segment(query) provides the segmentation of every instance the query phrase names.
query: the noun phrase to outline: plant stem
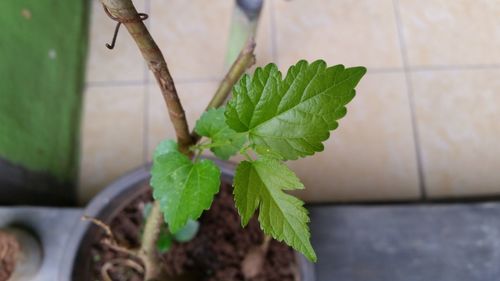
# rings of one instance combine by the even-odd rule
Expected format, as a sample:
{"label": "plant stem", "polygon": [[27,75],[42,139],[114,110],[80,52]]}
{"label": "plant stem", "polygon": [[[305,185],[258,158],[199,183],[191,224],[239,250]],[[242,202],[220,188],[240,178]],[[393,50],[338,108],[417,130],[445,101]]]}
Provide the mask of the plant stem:
{"label": "plant stem", "polygon": [[158,238],[163,220],[163,216],[160,207],[159,202],[155,200],[152,207],[150,214],[146,220],[142,239],[141,244],[141,248],[139,253],[141,256],[144,264],[145,270],[145,279],[146,281],[158,279],[161,275],[161,271],[158,259],[156,255],[156,242]]}
{"label": "plant stem", "polygon": [[[239,80],[248,68],[255,64],[255,58],[254,51],[256,45],[252,37],[248,39],[248,40],[226,75],[220,84],[214,95],[209,103],[205,109],[216,108],[224,104],[224,103],[231,92],[232,88]],[[193,131],[192,136],[194,143],[198,142],[201,137]]]}
{"label": "plant stem", "polygon": [[248,150],[251,148],[248,146],[246,146],[239,150],[241,151],[238,152],[244,156],[245,156],[246,159],[251,162],[254,161],[253,159],[248,152]]}
{"label": "plant stem", "polygon": [[[189,156],[193,155],[189,148],[195,141],[190,133],[183,108],[181,104],[172,78],[170,74],[165,60],[160,50],[142,21],[131,0],[101,0],[103,5],[116,20],[123,23],[136,43],[149,68],[153,73],[158,83],[165,101],[170,118],[175,130],[180,151]],[[156,251],[156,243],[160,228],[163,222],[162,214],[160,208],[159,203],[155,200],[150,214],[146,221],[140,250],[139,251],[145,266],[145,280],[147,281],[160,279],[162,273]]]}
{"label": "plant stem", "polygon": [[[142,21],[135,8],[131,0],[101,0],[104,6],[113,18],[123,23],[136,43],[149,68],[153,73],[158,83],[165,101],[170,118],[175,130],[180,151],[189,156],[192,156],[192,151],[188,150],[190,146],[198,142],[200,138],[196,133],[190,134],[184,110],[181,104],[172,78],[170,74],[165,60],[160,50]],[[143,261],[145,268],[145,281],[160,280],[162,273],[156,252],[156,243],[163,220],[159,203],[155,200],[150,214],[146,220],[141,246],[139,253]],[[207,108],[218,107],[224,103],[233,86],[243,74],[247,68],[255,63],[255,58],[253,54],[255,47],[254,39],[250,39],[227,74]]]}
{"label": "plant stem", "polygon": [[187,154],[189,153],[188,147],[194,143],[189,131],[188,125],[186,119],[184,110],[181,104],[172,78],[170,74],[165,60],[159,48],[153,39],[140,17],[131,0],[101,0],[104,6],[114,18],[123,23],[136,43],[149,68],[153,73],[158,83],[167,106],[168,112],[172,123],[175,130],[180,151]]}
{"label": "plant stem", "polygon": [[237,83],[246,70],[254,64],[255,64],[255,59],[254,52],[256,44],[253,37],[250,37],[245,45],[241,50],[237,58],[234,62],[226,75],[220,84],[218,88],[213,97],[209,103],[206,109],[215,108],[221,106],[225,101],[231,91],[233,86]]}
{"label": "plant stem", "polygon": [[263,5],[263,0],[236,0],[233,10],[231,20],[228,44],[228,50],[226,56],[226,65],[230,66],[235,60],[248,39],[252,37],[255,38],[258,24],[259,24],[261,12]]}

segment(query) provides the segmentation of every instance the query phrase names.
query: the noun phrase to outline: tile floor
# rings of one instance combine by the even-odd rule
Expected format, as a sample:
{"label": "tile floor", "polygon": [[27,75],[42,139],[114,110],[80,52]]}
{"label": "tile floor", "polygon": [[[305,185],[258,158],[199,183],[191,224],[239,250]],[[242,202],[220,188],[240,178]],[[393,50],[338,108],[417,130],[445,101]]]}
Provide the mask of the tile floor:
{"label": "tile floor", "polygon": [[[311,60],[322,58],[331,64],[366,65],[369,72],[358,87],[358,95],[348,107],[349,112],[326,145],[325,152],[290,164],[308,187],[300,196],[312,202],[339,201],[412,200],[500,194],[500,48],[500,1],[494,0],[266,0],[256,41],[258,66],[273,61],[283,70],[300,58]],[[126,32],[120,32],[115,50],[111,51],[103,46],[111,39],[114,23],[106,17],[98,1],[92,0],[92,10],[82,133],[80,181],[79,193],[81,202],[87,201],[97,192],[122,174],[149,161],[152,149],[161,139],[173,136],[159,92],[132,40]],[[233,2],[226,0],[140,0],[135,2],[138,9],[151,15],[147,22],[153,35],[164,52],[192,126],[224,73],[224,62]]]}

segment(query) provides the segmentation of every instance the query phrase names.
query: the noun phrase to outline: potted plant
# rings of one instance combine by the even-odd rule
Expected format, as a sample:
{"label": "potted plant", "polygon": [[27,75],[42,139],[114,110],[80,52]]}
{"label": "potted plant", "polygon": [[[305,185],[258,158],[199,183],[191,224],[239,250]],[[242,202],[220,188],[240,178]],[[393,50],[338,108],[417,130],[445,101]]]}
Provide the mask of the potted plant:
{"label": "potted plant", "polygon": [[[285,161],[306,157],[323,150],[323,143],[338,125],[337,121],[346,114],[346,104],[355,96],[355,87],[367,70],[363,67],[346,68],[342,65],[328,66],[322,59],[310,63],[302,60],[289,68],[283,76],[274,63],[258,69],[251,75],[243,74],[255,61],[253,53],[255,44],[251,41],[244,47],[193,130],[189,129],[183,109],[164,57],[143,23],[144,15],[138,13],[130,0],[101,0],[109,16],[125,26],[134,39],[161,89],[177,139],[162,141],[155,150],[151,169],[143,168],[120,180],[94,200],[86,210],[87,218],[96,225],[90,228],[88,222],[75,229],[74,241],[68,249],[62,276],[78,280],[300,280],[304,268],[292,248],[313,263],[317,258],[310,241],[308,214],[301,201],[285,191],[305,188],[298,177],[285,165]],[[229,163],[200,156],[209,149],[218,159],[225,160],[237,153],[246,158],[234,168]],[[225,106],[225,101],[232,91],[232,96]]]}

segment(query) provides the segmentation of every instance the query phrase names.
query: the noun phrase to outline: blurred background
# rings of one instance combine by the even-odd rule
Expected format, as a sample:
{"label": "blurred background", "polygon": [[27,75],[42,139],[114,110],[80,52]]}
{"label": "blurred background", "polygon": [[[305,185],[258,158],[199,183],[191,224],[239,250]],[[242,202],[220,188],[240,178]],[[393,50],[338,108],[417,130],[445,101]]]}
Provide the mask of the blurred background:
{"label": "blurred background", "polygon": [[[325,152],[289,164],[300,176],[307,188],[300,196],[311,202],[415,201],[499,196],[500,190],[500,4],[497,0],[265,0],[257,30],[257,66],[275,62],[283,71],[300,59],[324,59],[328,64],[365,65],[369,71],[358,87],[357,96],[348,106],[348,113],[325,146]],[[107,17],[98,1],[27,1],[3,1],[0,5],[0,170],[0,201],[10,203],[84,204],[107,185],[125,173],[149,162],[155,145],[163,139],[174,137],[161,94],[130,35],[123,29],[118,35],[115,50],[108,50],[103,44],[110,43],[116,23]],[[191,126],[204,109],[227,69],[226,57],[235,1],[219,0],[134,0],[138,11],[149,14],[149,19],[145,21],[166,57]]]}

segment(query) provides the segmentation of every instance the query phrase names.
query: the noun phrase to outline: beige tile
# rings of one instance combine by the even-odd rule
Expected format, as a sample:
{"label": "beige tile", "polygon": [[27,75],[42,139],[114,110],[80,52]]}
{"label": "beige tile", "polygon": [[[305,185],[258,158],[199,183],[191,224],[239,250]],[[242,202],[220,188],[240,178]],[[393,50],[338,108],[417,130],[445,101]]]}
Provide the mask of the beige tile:
{"label": "beige tile", "polygon": [[307,0],[281,1],[274,1],[276,24],[278,60],[283,69],[301,59],[314,60],[322,58],[330,64],[364,65],[370,68],[398,67],[402,65],[395,18],[391,0],[339,0],[335,1]]}
{"label": "beige tile", "polygon": [[500,2],[493,0],[399,0],[404,36],[407,48],[409,63],[413,66],[478,64],[500,64]]}
{"label": "beige tile", "polygon": [[288,163],[305,183],[306,189],[300,194],[305,200],[316,202],[341,201],[389,200],[410,200],[419,198],[419,186],[415,150],[412,131],[410,110],[405,85],[404,75],[400,73],[378,73],[365,75],[357,90],[357,96],[348,106],[348,115],[341,120],[338,130],[332,132],[331,138],[326,142],[324,151],[311,157]]}
{"label": "beige tile", "polygon": [[151,0],[151,31],[159,46],[165,55],[174,79],[191,80],[221,77],[224,70],[224,62],[227,46],[230,19],[234,1],[220,0],[211,1],[159,0]]}
{"label": "beige tile", "polygon": [[420,135],[425,180],[428,192],[431,197],[448,197],[470,195],[500,194],[500,79],[500,69],[494,70],[438,71],[430,72],[418,72],[413,74],[413,80],[416,105],[416,113]]}
{"label": "beige tile", "polygon": [[86,89],[84,96],[84,109],[81,139],[81,162],[79,178],[79,196],[80,202],[86,202],[110,183],[127,172],[143,164],[143,125],[144,103],[144,86],[129,86],[127,87],[91,87]]}
{"label": "beige tile", "polygon": [[[150,160],[156,146],[160,142],[165,139],[175,139],[175,133],[170,121],[163,98],[158,87],[154,84],[149,85],[148,102],[148,160]],[[203,112],[216,89],[219,82],[195,82],[193,83],[177,83],[177,89],[186,114],[186,117],[191,130],[194,128],[196,121]]]}
{"label": "beige tile", "polygon": [[[104,44],[111,43],[116,23],[106,15],[99,0],[92,0],[92,6],[90,19],[89,46],[86,73],[86,82],[107,81],[118,81],[143,80],[145,66],[139,51],[130,35],[127,33],[126,29],[122,27],[118,35],[116,45],[113,50],[109,50]],[[144,10],[144,0],[134,1],[138,10]]]}

